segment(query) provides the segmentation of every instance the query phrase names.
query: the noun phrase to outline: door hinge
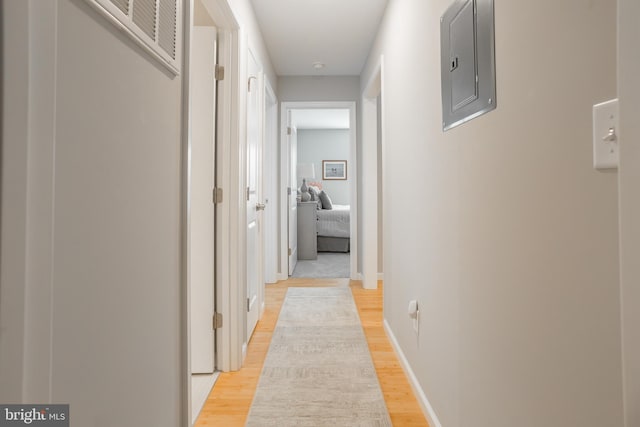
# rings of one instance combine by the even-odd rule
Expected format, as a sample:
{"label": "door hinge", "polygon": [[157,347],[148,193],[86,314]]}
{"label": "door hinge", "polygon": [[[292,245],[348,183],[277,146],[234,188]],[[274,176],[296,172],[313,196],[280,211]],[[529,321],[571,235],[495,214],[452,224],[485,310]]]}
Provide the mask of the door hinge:
{"label": "door hinge", "polygon": [[215,70],[214,74],[215,80],[222,81],[220,80],[224,80],[225,74],[225,70],[224,66],[217,64],[215,66]]}
{"label": "door hinge", "polygon": [[248,296],[247,298],[247,312],[249,312],[251,308],[250,306],[251,304],[251,300]]}
{"label": "door hinge", "polygon": [[287,187],[287,195],[291,195],[292,193],[291,187]]}
{"label": "door hinge", "polygon": [[215,312],[213,316],[213,324],[212,322],[213,329],[218,329],[222,327],[223,325],[223,315],[220,313]]}
{"label": "door hinge", "polygon": [[215,187],[213,190],[213,192],[212,199],[214,204],[217,204],[222,203],[223,199],[223,190],[220,188]]}
{"label": "door hinge", "polygon": [[247,187],[246,190],[246,200],[248,201],[250,200],[251,190],[250,192],[250,187]]}
{"label": "door hinge", "polygon": [[291,256],[292,254],[292,249],[290,248],[288,248],[288,255]]}
{"label": "door hinge", "polygon": [[287,135],[291,135],[292,133],[292,129],[291,127],[287,127]]}
{"label": "door hinge", "polygon": [[251,92],[251,82],[252,80],[256,80],[257,82],[257,77],[255,76],[249,76],[248,80],[248,84],[247,89],[248,87],[248,92]]}

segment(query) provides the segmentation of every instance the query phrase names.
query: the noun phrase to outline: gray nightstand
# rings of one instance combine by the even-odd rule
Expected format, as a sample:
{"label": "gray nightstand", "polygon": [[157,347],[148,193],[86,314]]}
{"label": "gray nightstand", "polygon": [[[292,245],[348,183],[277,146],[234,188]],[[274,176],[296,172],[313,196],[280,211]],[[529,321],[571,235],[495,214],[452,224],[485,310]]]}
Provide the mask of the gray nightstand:
{"label": "gray nightstand", "polygon": [[299,202],[297,208],[297,224],[298,228],[297,232],[298,246],[298,259],[303,260],[313,260],[317,259],[317,202]]}

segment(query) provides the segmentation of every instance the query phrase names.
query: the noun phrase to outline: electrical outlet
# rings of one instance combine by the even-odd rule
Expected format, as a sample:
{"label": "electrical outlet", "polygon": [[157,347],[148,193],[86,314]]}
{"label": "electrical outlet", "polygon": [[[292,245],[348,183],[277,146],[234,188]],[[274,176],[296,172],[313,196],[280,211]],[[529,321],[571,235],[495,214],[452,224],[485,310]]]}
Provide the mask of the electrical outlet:
{"label": "electrical outlet", "polygon": [[419,306],[417,300],[411,300],[410,302],[409,300],[408,313],[409,316],[412,320],[413,328],[416,334],[420,333],[419,332]]}

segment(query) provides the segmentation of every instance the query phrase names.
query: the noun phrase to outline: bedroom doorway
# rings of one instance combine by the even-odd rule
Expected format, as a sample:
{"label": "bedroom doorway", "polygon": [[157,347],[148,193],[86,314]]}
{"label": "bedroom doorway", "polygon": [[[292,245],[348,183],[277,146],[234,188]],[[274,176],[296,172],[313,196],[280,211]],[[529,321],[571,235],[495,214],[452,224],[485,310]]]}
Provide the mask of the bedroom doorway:
{"label": "bedroom doorway", "polygon": [[[286,265],[281,265],[281,271],[288,271],[291,277],[318,278],[357,278],[358,265],[357,212],[358,207],[355,102],[284,102],[282,106],[282,176],[284,199],[282,220],[288,226],[280,228],[284,231],[281,241],[286,243],[281,249]],[[295,249],[295,259],[290,259]]]}

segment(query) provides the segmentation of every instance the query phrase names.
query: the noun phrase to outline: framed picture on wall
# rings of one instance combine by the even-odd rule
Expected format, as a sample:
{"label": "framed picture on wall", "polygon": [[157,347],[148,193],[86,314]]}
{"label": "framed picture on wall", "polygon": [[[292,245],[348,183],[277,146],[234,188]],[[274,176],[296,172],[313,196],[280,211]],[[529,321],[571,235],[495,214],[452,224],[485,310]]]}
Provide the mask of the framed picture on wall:
{"label": "framed picture on wall", "polygon": [[323,180],[347,180],[347,160],[323,160],[322,165],[323,176]]}

